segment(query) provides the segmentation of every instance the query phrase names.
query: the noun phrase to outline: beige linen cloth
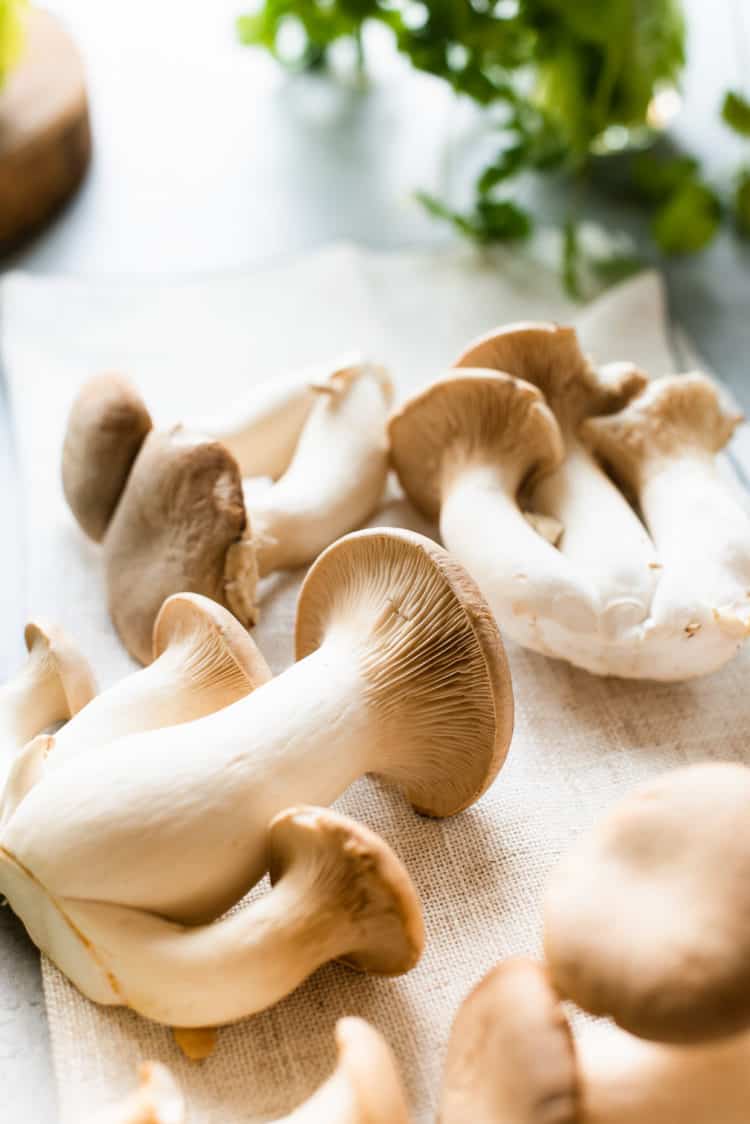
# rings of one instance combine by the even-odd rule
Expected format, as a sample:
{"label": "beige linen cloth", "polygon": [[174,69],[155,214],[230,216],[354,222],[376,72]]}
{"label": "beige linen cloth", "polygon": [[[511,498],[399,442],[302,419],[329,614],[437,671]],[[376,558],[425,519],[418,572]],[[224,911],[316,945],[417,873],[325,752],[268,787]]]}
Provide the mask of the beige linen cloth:
{"label": "beige linen cloth", "polygon": [[[235,1124],[268,1120],[293,1108],[327,1075],[334,1061],[333,1025],[342,1014],[361,1014],[382,1031],[397,1054],[417,1124],[433,1119],[444,1050],[454,1010],[472,985],[501,957],[540,952],[540,902],[547,873],[571,838],[635,783],[663,769],[705,759],[747,759],[750,706],[748,657],[743,656],[709,679],[677,685],[608,681],[508,645],[518,710],[511,754],[491,791],[474,808],[446,822],[419,819],[398,793],[367,777],[340,799],[338,807],[381,833],[405,862],[418,888],[426,921],[426,948],[418,968],[399,980],[369,978],[330,964],[272,1010],[220,1031],[214,1056],[196,1066],[180,1055],[169,1031],[126,1011],[96,1007],[78,994],[49,962],[43,968],[62,1124],[82,1124],[91,1112],[131,1087],[137,1062],[150,1057],[168,1062],[187,1093],[192,1124]],[[10,383],[25,490],[28,612],[57,618],[89,653],[103,687],[132,668],[108,622],[98,549],[81,534],[62,501],[58,462],[66,412],[77,386],[93,371],[117,368],[135,377],[160,423],[173,421],[241,393],[250,382],[355,348],[391,366],[401,395],[443,371],[470,337],[501,322],[534,317],[578,322],[585,346],[601,361],[630,357],[657,375],[683,367],[670,338],[661,282],[654,274],[641,275],[583,310],[562,299],[556,277],[537,265],[506,253],[483,259],[468,251],[379,255],[342,245],[258,274],[166,285],[128,282],[124,284],[10,277],[3,287],[3,358]],[[281,575],[266,584],[256,637],[276,673],[291,661],[293,614],[299,575]],[[420,524],[395,493],[376,522]]]}

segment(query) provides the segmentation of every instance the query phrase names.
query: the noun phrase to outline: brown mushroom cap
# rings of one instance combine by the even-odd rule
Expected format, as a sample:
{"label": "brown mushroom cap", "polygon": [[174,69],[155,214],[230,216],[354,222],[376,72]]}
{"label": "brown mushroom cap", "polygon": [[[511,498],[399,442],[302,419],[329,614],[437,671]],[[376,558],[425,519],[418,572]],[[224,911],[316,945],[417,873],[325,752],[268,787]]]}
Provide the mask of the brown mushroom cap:
{"label": "brown mushroom cap", "polygon": [[574,328],[541,322],[520,322],[497,329],[472,342],[455,363],[455,367],[485,368],[504,371],[539,388],[561,425],[577,425],[581,419],[590,415],[607,414],[622,408],[647,382],[646,375],[631,364],[610,365],[603,376],[593,368],[581,350]]}
{"label": "brown mushroom cap", "polygon": [[701,764],[682,769],[640,786],[594,829],[581,838],[550,880],[545,909],[545,950],[553,982],[560,991],[590,1013],[611,1016],[621,1027],[640,1037],[671,1043],[696,1042],[735,1033],[750,1025],[750,768],[731,764]]}
{"label": "brown mushroom cap", "polygon": [[[351,942],[349,951],[341,959],[360,971],[384,975],[397,975],[407,971],[419,961],[424,941],[422,915],[416,891],[403,866],[390,848],[379,836],[348,818],[327,809],[309,806],[299,806],[283,811],[272,820],[268,837],[269,870],[272,883],[276,883],[290,868],[295,867],[302,877],[312,869],[316,889],[321,897],[335,902],[341,914],[338,924],[341,930],[349,926],[345,939]],[[331,925],[330,906],[321,911],[321,921],[328,929]],[[310,901],[311,925],[314,931],[315,903]]]}
{"label": "brown mushroom cap", "polygon": [[186,591],[204,594],[234,612],[243,625],[253,623],[251,605],[255,582],[253,551],[241,549],[248,530],[239,469],[234,459],[220,442],[192,436],[178,426],[167,432],[152,431],[146,439],[131,472],[103,543],[111,617],[128,651],[145,665],[152,656],[152,628],[162,604],[173,593]]}
{"label": "brown mushroom cap", "polygon": [[465,999],[454,1020],[445,1063],[438,1124],[580,1124],[579,1087],[574,1044],[569,1024],[543,967],[531,960],[516,959],[503,962],[490,971]]}
{"label": "brown mushroom cap", "polygon": [[68,717],[75,715],[97,694],[97,685],[92,671],[87,661],[61,629],[38,620],[32,620],[27,623],[24,633],[25,644],[29,653],[34,650],[39,652],[50,673],[56,677],[63,692],[67,705]]}
{"label": "brown mushroom cap", "polygon": [[[211,599],[198,594],[180,593],[167,598],[158,614],[153,628],[153,660],[157,659],[169,647],[180,642],[183,637],[197,651],[201,650],[195,644],[196,633],[204,636],[207,642],[202,649],[201,658],[211,663],[211,671],[222,676],[223,681],[229,680],[236,668],[236,674],[249,682],[253,689],[270,680],[272,676],[264,657],[249,634],[230,612]],[[195,668],[186,668],[186,672],[195,673]]]}
{"label": "brown mushroom cap", "polygon": [[299,596],[296,625],[296,655],[298,660],[318,649],[333,630],[347,632],[358,655],[369,701],[381,726],[383,744],[382,774],[401,786],[415,809],[429,815],[448,816],[462,810],[478,799],[495,778],[506,757],[513,729],[513,697],[509,668],[497,624],[473,579],[446,551],[427,538],[406,530],[381,528],[361,531],[346,536],[323,552],[308,573]]}
{"label": "brown mushroom cap", "polygon": [[656,464],[663,459],[692,453],[713,455],[725,445],[742,419],[741,415],[726,407],[717,384],[700,372],[656,379],[621,411],[608,417],[587,419],[581,426],[580,434],[625,485],[635,491]]}
{"label": "brown mushroom cap", "polygon": [[412,503],[425,515],[435,521],[439,516],[443,487],[449,474],[467,464],[494,464],[512,461],[517,468],[519,483],[552,471],[561,463],[564,453],[562,438],[556,420],[537,389],[528,383],[507,374],[478,370],[444,376],[408,400],[391,416],[388,427],[392,461],[404,489]]}
{"label": "brown mushroom cap", "polygon": [[335,1035],[338,1053],[338,1072],[347,1077],[359,1114],[356,1119],[369,1124],[408,1124],[409,1117],[404,1092],[392,1052],[383,1037],[363,1019],[355,1017],[345,1017],[336,1023]]}
{"label": "brown mushroom cap", "polygon": [[62,454],[62,481],[65,497],[80,526],[89,537],[98,542],[102,540],[124,488],[134,461],[152,424],[150,415],[138,392],[126,378],[117,374],[103,374],[90,379],[84,384],[73,403],[69,416]]}

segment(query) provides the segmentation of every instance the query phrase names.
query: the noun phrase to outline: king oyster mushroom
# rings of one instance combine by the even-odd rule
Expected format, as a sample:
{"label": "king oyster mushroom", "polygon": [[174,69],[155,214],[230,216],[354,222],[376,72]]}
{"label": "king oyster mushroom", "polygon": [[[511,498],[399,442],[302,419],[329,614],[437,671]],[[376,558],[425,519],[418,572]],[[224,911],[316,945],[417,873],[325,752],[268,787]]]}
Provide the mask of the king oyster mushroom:
{"label": "king oyster mushroom", "polygon": [[713,671],[731,658],[750,633],[750,517],[717,468],[716,455],[729,439],[742,417],[723,403],[718,386],[702,374],[690,374],[656,379],[621,411],[608,417],[586,419],[581,434],[637,500],[658,551],[661,568],[642,642],[644,673],[656,678],[685,678]]}
{"label": "king oyster mushroom", "polygon": [[[152,622],[167,596],[184,590],[204,594],[230,609],[246,627],[256,618],[255,594],[257,579],[275,570],[305,565],[338,536],[364,522],[378,506],[387,476],[386,415],[392,392],[390,381],[382,367],[362,363],[295,380],[257,390],[253,406],[245,402],[243,426],[209,438],[179,426],[165,432],[143,427],[145,408],[131,386],[107,376],[86,386],[72,407],[63,454],[63,480],[69,503],[83,530],[102,540],[111,616],[126,648],[143,663],[149,662]],[[272,486],[260,492],[245,480],[230,449],[237,450],[251,470],[278,477]],[[110,458],[119,433],[123,446],[117,458]]]}
{"label": "king oyster mushroom", "polygon": [[[474,802],[493,780],[505,759],[512,730],[513,702],[508,668],[497,626],[472,580],[439,546],[410,532],[382,528],[348,535],[322,554],[308,574],[299,598],[296,631],[297,663],[248,696],[207,717],[167,729],[132,735],[73,755],[57,769],[46,768],[0,829],[0,887],[39,945],[69,970],[85,993],[115,1001],[75,933],[86,917],[108,916],[108,907],[130,907],[130,915],[174,929],[213,921],[244,896],[267,868],[266,827],[275,814],[301,800],[328,805],[361,774],[374,771],[398,784],[418,811],[434,816],[450,816]],[[183,947],[203,947],[193,933]],[[233,924],[221,929],[231,946]],[[75,908],[78,921],[62,924]],[[114,937],[112,955],[125,946]]]}
{"label": "king oyster mushroom", "polygon": [[741,765],[714,763],[686,767],[641,785],[573,846],[549,882],[545,910],[545,952],[553,982],[560,993],[593,1014],[609,1015],[624,1029],[640,1037],[675,1043],[700,1042],[750,1029],[750,838],[746,827],[750,817],[750,769]]}
{"label": "king oyster mushroom", "polygon": [[185,1100],[179,1086],[166,1066],[154,1061],[148,1061],[141,1064],[138,1071],[138,1086],[125,1100],[92,1117],[89,1124],[185,1124],[187,1117]]}
{"label": "king oyster mushroom", "polygon": [[[327,809],[299,805],[276,816],[267,830],[266,847],[273,889],[227,917],[203,925],[183,926],[142,910],[107,903],[68,899],[55,903],[48,897],[46,915],[23,916],[33,938],[87,997],[104,1004],[126,1006],[151,1019],[172,1026],[204,1026],[234,1021],[264,1010],[284,998],[320,966],[335,959],[366,973],[391,976],[405,973],[418,961],[423,945],[422,917],[416,892],[404,868],[389,847],[373,832]],[[10,877],[10,901],[23,872]]]}
{"label": "king oyster mushroom", "polygon": [[451,1033],[442,1088],[439,1124],[626,1124],[745,1124],[750,1098],[750,1035],[744,1034],[710,1044],[679,1047],[644,1041],[608,1026],[592,1025],[575,1038],[559,998],[543,965],[516,958],[495,966],[461,1005]]}
{"label": "king oyster mushroom", "polygon": [[24,635],[29,656],[23,668],[0,687],[0,786],[19,751],[31,740],[48,728],[77,714],[96,695],[96,684],[88,663],[61,629],[34,620],[27,624]]}

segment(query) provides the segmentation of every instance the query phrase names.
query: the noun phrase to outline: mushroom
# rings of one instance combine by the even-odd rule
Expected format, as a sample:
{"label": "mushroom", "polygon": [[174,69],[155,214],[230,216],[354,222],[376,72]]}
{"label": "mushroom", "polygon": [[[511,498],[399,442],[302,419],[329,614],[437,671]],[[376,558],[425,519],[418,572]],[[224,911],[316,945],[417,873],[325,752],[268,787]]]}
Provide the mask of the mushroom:
{"label": "mushroom", "polygon": [[290,1114],[278,1120],[275,1124],[408,1124],[409,1116],[402,1084],[391,1050],[382,1036],[362,1018],[347,1017],[338,1020],[335,1031],[338,1059],[334,1073],[309,1099]]}
{"label": "mushroom", "polygon": [[[238,464],[223,441],[199,436],[179,426],[166,432],[151,430],[143,441],[102,539],[110,610],[116,628],[130,653],[145,664],[150,658],[151,629],[159,608],[168,595],[185,590],[205,594],[231,610],[246,627],[256,618],[255,587],[259,576],[308,563],[328,544],[372,515],[381,497],[387,473],[385,420],[392,389],[384,370],[368,363],[334,370],[325,381],[304,384],[304,399],[312,398],[291,459],[279,480],[260,495],[243,483]],[[300,417],[299,386],[291,406],[267,405],[260,413],[256,468],[262,460],[270,471],[278,468],[290,434],[289,417]],[[91,411],[81,419],[78,403],[74,406],[65,448],[76,443],[95,452],[99,446],[96,434],[85,434],[86,417],[96,427],[97,417]],[[270,420],[284,413],[281,445],[266,442]],[[76,464],[84,482],[98,475],[98,462],[81,456]],[[243,435],[229,443],[251,444],[252,427],[247,419]]]}
{"label": "mushroom", "polygon": [[523,485],[555,470],[562,461],[563,447],[559,426],[537,387],[505,373],[478,370],[454,372],[440,379],[402,405],[389,421],[392,460],[406,494],[423,514],[439,521],[442,540],[475,578],[504,629],[521,644],[552,655],[596,631],[596,592],[575,566],[524,518],[517,497]]}
{"label": "mushroom", "polygon": [[643,1041],[617,1029],[601,1025],[588,1026],[575,1040],[563,1008],[542,964],[514,958],[493,968],[460,1008],[451,1033],[442,1090],[439,1124],[624,1124],[746,1124],[750,1097],[750,1035],[744,1034],[712,1044],[678,1047]]}
{"label": "mushroom", "polygon": [[[424,939],[419,899],[405,869],[388,846],[375,833],[330,810],[300,805],[275,816],[268,829],[266,842],[272,888],[268,893],[223,919],[195,927],[179,925],[142,910],[104,903],[68,900],[59,904],[67,925],[72,926],[89,955],[106,974],[108,990],[87,991],[84,977],[82,990],[97,1002],[122,1004],[151,1019],[174,1026],[204,1026],[235,1021],[261,1011],[280,1001],[325,963],[337,959],[362,972],[391,976],[409,971],[419,959]],[[50,926],[46,951],[80,987],[76,961],[67,957],[67,932],[59,956],[55,930]]]}
{"label": "mushroom", "polygon": [[658,550],[661,568],[643,646],[654,651],[647,672],[657,678],[682,678],[712,671],[733,656],[750,631],[750,518],[718,470],[715,455],[729,439],[742,417],[724,405],[716,384],[701,373],[656,379],[622,411],[609,417],[587,419],[581,427],[582,435],[627,489],[635,495]]}
{"label": "mushroom", "polygon": [[[472,343],[457,360],[456,367],[487,368],[502,371],[538,386],[561,427],[566,456],[557,469],[536,482],[532,492],[533,508],[559,521],[564,529],[559,549],[579,573],[592,583],[596,596],[597,629],[604,641],[616,638],[647,619],[657,575],[653,567],[656,552],[638,516],[579,439],[578,430],[585,418],[609,414],[623,407],[647,382],[646,376],[630,363],[615,363],[596,371],[580,350],[574,329],[547,323],[517,323],[501,328]],[[601,657],[598,671],[609,671]]]}
{"label": "mushroom", "polygon": [[266,826],[275,814],[301,800],[328,805],[363,773],[375,772],[400,785],[417,810],[433,816],[449,816],[472,804],[492,782],[505,759],[512,731],[513,702],[507,663],[496,624],[472,580],[439,546],[417,534],[393,529],[374,529],[348,535],[324,552],[310,570],[299,597],[296,627],[297,663],[246,697],[207,717],[168,729],[132,735],[74,757],[58,769],[46,771],[0,831],[0,887],[34,933],[39,927],[35,920],[55,903],[73,899],[135,907],[187,925],[213,920],[240,899],[266,870]]}
{"label": "mushroom", "polygon": [[148,1061],[141,1064],[138,1071],[138,1087],[121,1103],[100,1114],[95,1118],[96,1124],[184,1124],[187,1118],[184,1098],[176,1082],[167,1067],[157,1062]]}
{"label": "mushroom", "polygon": [[32,620],[26,626],[24,636],[29,656],[23,668],[12,678],[0,687],[0,770],[7,772],[16,754],[28,741],[55,724],[67,720],[80,711],[96,693],[96,685],[88,663],[61,629]]}
{"label": "mushroom", "polygon": [[228,611],[209,599],[195,594],[175,594],[164,603],[157,617],[153,632],[153,663],[124,678],[96,697],[54,736],[54,750],[49,759],[50,768],[63,767],[70,758],[129,734],[182,724],[212,713],[240,699],[271,678],[271,672],[253,640]]}
{"label": "mushroom", "polygon": [[574,1041],[557,997],[551,989],[543,968],[531,961],[516,959],[503,962],[490,971],[464,1000],[453,1023],[446,1056],[438,1117],[439,1124],[538,1124],[580,1124]]}
{"label": "mushroom", "polygon": [[623,1029],[644,1038],[673,1043],[701,1042],[750,1028],[750,840],[747,829],[750,812],[750,768],[728,763],[709,763],[680,769],[638,787],[591,831],[581,837],[551,879],[546,897],[544,929],[545,953],[557,991],[591,1013],[610,1015]]}

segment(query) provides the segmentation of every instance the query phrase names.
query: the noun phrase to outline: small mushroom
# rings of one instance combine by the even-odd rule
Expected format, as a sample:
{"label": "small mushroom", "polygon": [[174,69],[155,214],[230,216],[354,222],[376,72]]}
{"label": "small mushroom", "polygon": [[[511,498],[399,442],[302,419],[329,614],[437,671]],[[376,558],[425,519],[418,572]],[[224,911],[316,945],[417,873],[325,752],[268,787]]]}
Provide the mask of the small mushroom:
{"label": "small mushroom", "polygon": [[726,444],[742,417],[724,406],[717,386],[703,374],[692,374],[656,379],[620,412],[608,417],[587,419],[581,427],[582,435],[623,484],[636,497],[658,551],[661,566],[644,643],[649,674],[658,678],[681,678],[710,672],[731,658],[750,631],[750,518],[719,472],[714,455]]}
{"label": "small mushroom", "polygon": [[96,695],[96,684],[88,663],[61,629],[34,620],[27,624],[24,635],[29,656],[23,668],[12,678],[0,687],[0,770],[6,773],[18,751],[34,737],[55,724],[67,720],[80,711]]}
{"label": "small mushroom", "polygon": [[[408,972],[420,958],[424,938],[419,900],[403,865],[380,837],[348,818],[322,808],[300,806],[276,815],[266,834],[272,890],[229,916],[203,926],[185,927],[138,910],[102,903],[67,901],[60,907],[99,965],[105,969],[119,1003],[161,1023],[176,1026],[199,1026],[228,1023],[261,1011],[280,1001],[325,963],[337,959],[362,972],[390,976]],[[53,933],[48,952],[55,958],[56,947]]]}
{"label": "small mushroom", "polygon": [[[201,593],[230,609],[243,625],[250,626],[256,618],[255,590],[258,578],[279,569],[305,565],[338,536],[364,522],[378,506],[387,476],[386,414],[392,389],[384,369],[367,363],[333,370],[325,381],[304,382],[304,412],[299,401],[300,387],[286,389],[292,405],[271,401],[279,392],[271,387],[259,412],[256,469],[263,461],[269,474],[277,470],[298,418],[304,414],[292,457],[278,481],[260,494],[243,483],[240,469],[228,446],[218,439],[206,438],[179,426],[166,432],[153,430],[143,439],[102,538],[110,613],[127,650],[144,664],[150,659],[151,629],[160,606],[171,593],[186,591]],[[81,473],[90,488],[100,474],[96,455],[104,443],[95,426],[100,415],[82,412],[75,404],[65,445],[80,450]],[[244,462],[249,465],[253,429],[246,417],[244,431],[230,445],[242,445]],[[269,425],[283,413],[280,446],[268,440]]]}
{"label": "small mushroom", "polygon": [[187,1117],[184,1097],[167,1067],[157,1062],[148,1061],[141,1064],[138,1073],[138,1086],[123,1102],[99,1114],[92,1120],[90,1124],[185,1124]]}
{"label": "small mushroom", "polygon": [[493,780],[505,760],[512,730],[513,700],[507,663],[497,626],[472,580],[444,550],[420,535],[393,529],[373,529],[346,536],[323,553],[309,572],[299,597],[296,628],[297,663],[241,700],[197,721],[112,741],[105,753],[89,751],[48,772],[24,799],[0,833],[0,888],[16,906],[5,879],[16,881],[15,862],[35,880],[20,908],[30,931],[46,900],[83,899],[139,908],[185,924],[213,920],[238,901],[266,870],[266,826],[274,815],[299,801],[330,804],[358,777],[373,771],[401,786],[416,809],[433,816],[452,815],[476,801]]}
{"label": "small mushroom", "polygon": [[[646,376],[630,363],[615,363],[596,371],[580,350],[574,329],[547,323],[517,323],[501,328],[472,343],[454,364],[460,368],[488,368],[502,371],[538,386],[561,427],[566,455],[557,469],[536,482],[531,493],[533,509],[558,520],[564,529],[559,548],[581,574],[592,582],[597,595],[597,629],[605,639],[613,639],[647,619],[656,578],[649,564],[655,560],[655,550],[638,516],[579,439],[578,430],[585,418],[609,414],[621,408],[646,385]],[[602,657],[599,666],[590,670],[608,672]]]}
{"label": "small mushroom", "polygon": [[309,1099],[290,1114],[278,1120],[275,1124],[408,1124],[409,1116],[403,1087],[391,1050],[382,1036],[362,1018],[348,1017],[337,1021],[335,1032],[338,1060],[334,1073]]}
{"label": "small mushroom", "polygon": [[73,756],[91,749],[99,750],[107,743],[129,734],[182,724],[215,712],[243,697],[271,678],[271,672],[253,640],[230,613],[208,598],[193,594],[175,594],[164,603],[155,622],[153,633],[153,663],[124,678],[91,701],[54,737],[54,752],[49,759],[50,767],[60,768]]}
{"label": "small mushroom", "polygon": [[739,1035],[714,1044],[679,1047],[647,1042],[607,1025],[587,1026],[575,1040],[560,1000],[543,965],[515,958],[496,966],[464,1002],[454,1022],[446,1060],[439,1124],[616,1124],[747,1124],[750,1094],[750,1035]]}
{"label": "small mushroom", "polygon": [[575,569],[568,558],[537,532],[522,512],[517,498],[522,486],[555,470],[562,461],[563,447],[559,426],[537,387],[505,373],[478,370],[455,372],[440,379],[402,405],[388,422],[392,459],[403,488],[416,507],[430,519],[439,519],[442,540],[475,578],[504,629],[521,644],[553,654],[561,643],[559,635],[582,636],[596,631],[596,593]]}
{"label": "small mushroom", "polygon": [[107,373],[93,377],[85,383],[73,403],[69,417],[62,451],[62,481],[64,494],[70,508],[84,532],[96,542],[102,541],[137,455],[152,425],[151,417],[140,396],[128,379],[120,375]]}
{"label": "small mushroom", "polygon": [[532,961],[517,959],[503,962],[488,973],[461,1004],[452,1027],[445,1064],[438,1118],[439,1124],[580,1124],[575,1053],[572,1036],[558,999],[551,988],[543,969]]}
{"label": "small mushroom", "polygon": [[607,1014],[632,1034],[662,1042],[683,1043],[703,1041],[750,1028],[750,805],[750,769],[742,765],[712,763],[687,767],[641,785],[593,829],[582,836],[551,879],[546,898],[544,931],[546,956],[556,989],[592,1014]]}

